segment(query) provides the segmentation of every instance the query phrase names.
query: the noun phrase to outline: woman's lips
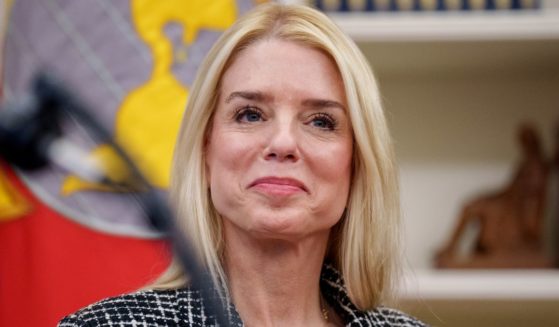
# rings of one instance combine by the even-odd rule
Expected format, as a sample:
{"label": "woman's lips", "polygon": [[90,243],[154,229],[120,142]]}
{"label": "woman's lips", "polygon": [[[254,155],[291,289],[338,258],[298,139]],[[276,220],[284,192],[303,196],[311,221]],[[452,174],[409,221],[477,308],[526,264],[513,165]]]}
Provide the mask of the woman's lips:
{"label": "woman's lips", "polygon": [[289,195],[294,194],[300,192],[309,192],[304,184],[304,183],[292,178],[270,177],[263,177],[265,178],[260,178],[252,182],[249,187],[257,190],[261,192],[276,195]]}

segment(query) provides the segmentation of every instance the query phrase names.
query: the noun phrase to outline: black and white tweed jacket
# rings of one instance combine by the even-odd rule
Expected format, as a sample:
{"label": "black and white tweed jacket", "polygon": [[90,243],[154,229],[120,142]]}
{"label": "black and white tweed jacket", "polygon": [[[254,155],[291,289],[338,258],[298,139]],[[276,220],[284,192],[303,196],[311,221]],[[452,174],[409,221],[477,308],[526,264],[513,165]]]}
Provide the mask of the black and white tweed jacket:
{"label": "black and white tweed jacket", "polygon": [[[143,291],[102,300],[66,317],[59,323],[59,327],[95,326],[216,326],[214,317],[205,312],[204,305],[198,292],[187,288],[174,290],[154,291]],[[369,311],[360,311],[350,300],[345,289],[339,272],[329,265],[325,265],[322,271],[320,284],[322,293],[324,297],[345,323],[346,326],[412,327],[423,327],[427,325],[399,311],[393,309],[382,307]],[[229,305],[228,313],[231,326],[240,327],[244,325],[233,305]]]}

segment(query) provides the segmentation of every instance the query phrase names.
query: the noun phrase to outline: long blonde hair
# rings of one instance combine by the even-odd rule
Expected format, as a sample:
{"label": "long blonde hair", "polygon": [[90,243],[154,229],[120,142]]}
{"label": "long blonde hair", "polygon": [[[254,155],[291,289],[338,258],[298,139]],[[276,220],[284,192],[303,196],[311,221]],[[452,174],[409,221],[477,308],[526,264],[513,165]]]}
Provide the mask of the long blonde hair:
{"label": "long blonde hair", "polygon": [[[244,49],[261,39],[274,38],[291,41],[321,50],[333,59],[339,70],[344,83],[349,113],[354,134],[353,168],[350,192],[346,210],[339,224],[331,231],[328,258],[342,274],[351,300],[361,309],[372,309],[392,294],[392,288],[397,279],[400,255],[398,244],[399,216],[399,202],[398,179],[391,140],[382,107],[378,88],[369,65],[356,45],[325,15],[308,7],[296,5],[281,5],[272,3],[258,6],[239,20],[221,36],[202,63],[190,94],[176,146],[172,172],[170,194],[179,222],[193,242],[199,254],[217,285],[221,285],[228,296],[226,276],[222,264],[223,246],[221,221],[212,204],[209,194],[205,171],[204,152],[205,141],[218,96],[220,80],[233,59]],[[160,289],[183,287],[188,279],[175,262],[168,270],[152,287]]]}

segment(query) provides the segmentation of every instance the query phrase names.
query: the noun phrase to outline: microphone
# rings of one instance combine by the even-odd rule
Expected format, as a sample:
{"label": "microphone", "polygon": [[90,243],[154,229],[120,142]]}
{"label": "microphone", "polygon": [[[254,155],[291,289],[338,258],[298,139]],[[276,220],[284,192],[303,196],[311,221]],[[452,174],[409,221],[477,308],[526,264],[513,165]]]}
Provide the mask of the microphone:
{"label": "microphone", "polygon": [[27,170],[36,170],[45,166],[49,163],[47,150],[50,143],[61,136],[61,129],[57,122],[58,112],[57,107],[50,105],[46,99],[41,99],[35,90],[38,85],[34,85],[33,92],[7,105],[0,112],[0,155],[13,164],[22,169]]}
{"label": "microphone", "polygon": [[62,130],[60,124],[62,117],[62,108],[69,103],[70,99],[54,79],[42,73],[34,80],[30,93],[6,105],[0,112],[0,156],[20,169],[29,171],[41,169],[51,162],[64,169],[86,180],[93,182],[101,182],[105,180],[101,164],[88,157],[86,152],[62,136]]}

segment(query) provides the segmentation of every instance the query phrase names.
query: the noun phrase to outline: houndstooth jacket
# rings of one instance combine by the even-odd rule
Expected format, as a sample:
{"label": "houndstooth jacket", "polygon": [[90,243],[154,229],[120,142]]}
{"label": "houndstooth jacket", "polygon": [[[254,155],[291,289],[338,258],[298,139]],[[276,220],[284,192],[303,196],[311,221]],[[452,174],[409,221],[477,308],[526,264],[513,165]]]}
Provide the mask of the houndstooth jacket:
{"label": "houndstooth jacket", "polygon": [[[207,313],[198,291],[186,288],[181,289],[157,291],[142,291],[103,300],[66,317],[59,323],[58,327],[110,326],[216,326],[215,318]],[[323,296],[344,322],[346,326],[413,327],[423,327],[427,325],[399,311],[393,309],[382,307],[369,311],[360,311],[349,299],[339,272],[330,265],[325,265],[322,270],[320,285]],[[229,307],[228,314],[231,326],[240,327],[244,325],[232,304]]]}

